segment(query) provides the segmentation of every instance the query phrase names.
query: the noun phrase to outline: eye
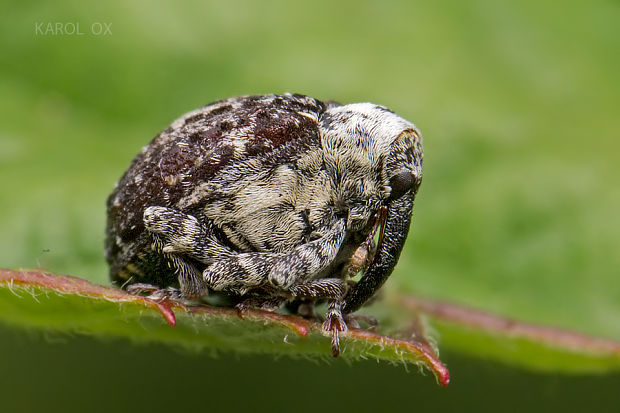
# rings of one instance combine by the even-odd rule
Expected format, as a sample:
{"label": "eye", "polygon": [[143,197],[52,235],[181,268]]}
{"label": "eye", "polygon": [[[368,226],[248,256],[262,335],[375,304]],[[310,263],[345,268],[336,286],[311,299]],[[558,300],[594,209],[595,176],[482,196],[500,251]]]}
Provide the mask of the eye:
{"label": "eye", "polygon": [[395,199],[399,198],[415,186],[416,180],[412,173],[407,170],[401,170],[393,176],[390,180],[391,193],[390,194],[390,199]]}

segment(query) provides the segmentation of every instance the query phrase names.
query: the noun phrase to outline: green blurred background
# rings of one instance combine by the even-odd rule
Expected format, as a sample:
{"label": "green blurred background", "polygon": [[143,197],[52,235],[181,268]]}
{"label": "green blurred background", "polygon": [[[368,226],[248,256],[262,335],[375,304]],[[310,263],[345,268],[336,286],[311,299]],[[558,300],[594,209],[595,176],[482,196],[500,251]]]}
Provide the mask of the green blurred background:
{"label": "green blurred background", "polygon": [[[64,0],[53,2],[4,2],[0,28],[0,267],[38,267],[108,283],[103,248],[106,196],[140,148],[179,115],[214,100],[241,94],[296,92],[343,102],[369,101],[384,104],[420,127],[425,139],[424,181],[415,208],[413,229],[404,254],[387,287],[426,297],[446,299],[532,322],[551,324],[613,339],[620,339],[620,3],[612,1],[567,2],[421,1],[370,2],[210,1],[171,2],[115,1],[92,3]],[[340,379],[332,397],[369,397],[370,390],[357,395],[356,381],[374,382],[379,375],[383,386],[410,391],[412,409],[427,393],[442,406],[458,406],[472,384],[453,382],[451,393],[412,388],[425,381],[394,368],[318,366],[303,362],[255,360],[247,362],[212,361],[219,374],[257,376],[268,366],[274,386],[288,395],[310,395],[308,376],[317,387],[330,372]],[[618,377],[578,379],[536,376],[455,356],[454,362],[469,379],[493,384],[498,394],[542,388],[539,406],[576,394],[572,389],[587,386],[604,391],[620,384]],[[129,350],[174,366],[177,355],[189,366],[182,373],[195,382],[210,369],[208,365],[192,370],[189,356],[149,347]],[[37,354],[48,350],[46,339],[8,334],[4,349],[29,348]],[[75,347],[112,354],[127,343],[102,344],[82,339],[66,344],[66,352]],[[67,383],[83,363],[64,358]],[[357,408],[387,405],[385,391]],[[299,390],[294,379],[279,383],[278,377],[301,375],[306,388]],[[211,386],[196,403],[208,409]],[[110,382],[115,370],[109,369],[99,379]],[[210,382],[220,394],[227,394],[223,384]],[[268,391],[257,385],[246,397]],[[62,345],[49,351],[62,359]],[[212,359],[201,357],[193,362],[206,365]],[[81,35],[66,33],[78,24]],[[145,372],[162,366],[145,363]],[[16,363],[29,368],[29,357]]]}

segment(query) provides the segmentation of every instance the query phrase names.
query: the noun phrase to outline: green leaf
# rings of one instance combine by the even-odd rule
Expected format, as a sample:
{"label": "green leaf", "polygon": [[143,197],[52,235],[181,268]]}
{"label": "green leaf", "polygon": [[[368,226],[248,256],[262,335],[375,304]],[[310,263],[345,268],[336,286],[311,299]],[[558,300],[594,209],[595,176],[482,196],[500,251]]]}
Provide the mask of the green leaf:
{"label": "green leaf", "polygon": [[[241,317],[235,309],[209,306],[186,307],[169,301],[157,302],[138,296],[130,295],[120,289],[96,285],[79,278],[55,275],[40,271],[20,271],[0,270],[0,320],[15,327],[74,332],[103,337],[125,337],[135,341],[163,343],[191,348],[241,353],[267,353],[309,358],[326,358],[329,353],[329,339],[322,335],[320,324],[296,316],[251,309]],[[441,348],[538,370],[590,373],[620,370],[620,343],[554,328],[524,323],[449,303],[405,297],[389,296],[385,303],[368,310],[381,316],[381,329],[396,335],[399,339],[360,329],[351,329],[342,340],[343,349],[341,357],[350,360],[374,358],[395,363],[410,363],[426,367],[434,373],[439,383],[445,386],[449,381],[449,372],[439,360],[434,346],[429,343],[423,318],[428,318],[439,333]]]}

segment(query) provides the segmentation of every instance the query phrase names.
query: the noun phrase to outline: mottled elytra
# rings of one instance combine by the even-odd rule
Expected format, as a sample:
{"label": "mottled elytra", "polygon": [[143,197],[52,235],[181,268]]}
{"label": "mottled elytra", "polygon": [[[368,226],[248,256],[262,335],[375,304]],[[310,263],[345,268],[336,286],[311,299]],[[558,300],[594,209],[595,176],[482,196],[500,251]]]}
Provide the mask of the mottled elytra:
{"label": "mottled elytra", "polygon": [[[332,351],[335,356],[340,352],[339,335],[347,332],[346,317],[365,303],[379,289],[395,267],[408,232],[414,198],[422,179],[422,137],[414,125],[382,106],[369,103],[341,104],[320,101],[306,96],[287,94],[237,97],[216,102],[186,114],[172,123],[137,155],[108,199],[106,253],[112,280],[132,292],[150,291],[157,297],[196,299],[213,294],[221,295],[240,308],[276,309],[288,303],[290,308],[304,308],[306,315],[315,303],[327,301],[328,307],[323,329],[332,336]],[[373,239],[377,231],[382,233],[376,246]],[[361,272],[358,283],[349,278]]]}

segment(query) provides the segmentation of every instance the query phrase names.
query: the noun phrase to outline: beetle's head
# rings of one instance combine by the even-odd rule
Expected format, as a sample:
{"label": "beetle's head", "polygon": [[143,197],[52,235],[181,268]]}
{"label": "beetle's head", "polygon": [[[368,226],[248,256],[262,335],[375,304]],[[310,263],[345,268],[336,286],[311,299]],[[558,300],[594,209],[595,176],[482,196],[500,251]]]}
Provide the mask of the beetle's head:
{"label": "beetle's head", "polygon": [[347,293],[343,307],[346,314],[355,311],[376,292],[390,275],[399,258],[409,230],[414,199],[422,178],[422,164],[423,156],[421,135],[414,125],[383,107],[368,103],[331,107],[321,117],[321,136],[327,171],[334,181],[336,200],[346,205],[348,213],[348,229],[365,232],[370,223],[380,220],[382,229],[376,251],[370,264],[357,284]]}
{"label": "beetle's head", "polygon": [[414,125],[382,106],[368,103],[358,103],[341,106],[331,107],[321,116],[321,136],[327,169],[333,181],[336,207],[348,211],[348,228],[354,230],[359,230],[366,227],[381,207],[388,207],[394,201],[406,195],[415,195],[422,178],[422,163],[423,155],[421,134]]}

